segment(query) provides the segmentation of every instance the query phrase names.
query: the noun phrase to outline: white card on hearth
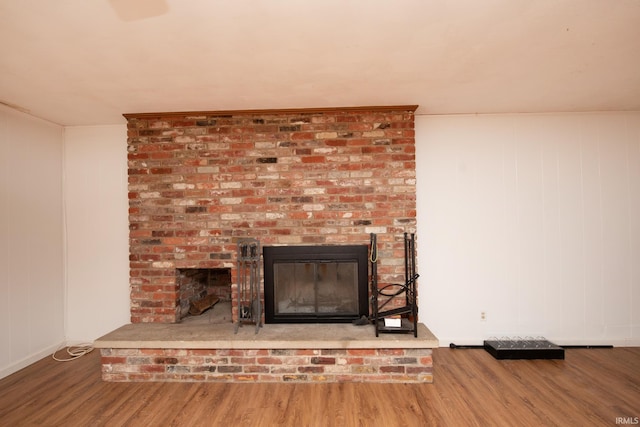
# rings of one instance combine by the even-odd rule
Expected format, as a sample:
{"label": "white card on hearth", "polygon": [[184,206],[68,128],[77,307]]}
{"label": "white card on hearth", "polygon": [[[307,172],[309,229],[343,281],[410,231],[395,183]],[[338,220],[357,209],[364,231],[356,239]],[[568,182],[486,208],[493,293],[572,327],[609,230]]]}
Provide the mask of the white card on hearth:
{"label": "white card on hearth", "polygon": [[384,321],[385,327],[401,327],[401,318],[384,318]]}

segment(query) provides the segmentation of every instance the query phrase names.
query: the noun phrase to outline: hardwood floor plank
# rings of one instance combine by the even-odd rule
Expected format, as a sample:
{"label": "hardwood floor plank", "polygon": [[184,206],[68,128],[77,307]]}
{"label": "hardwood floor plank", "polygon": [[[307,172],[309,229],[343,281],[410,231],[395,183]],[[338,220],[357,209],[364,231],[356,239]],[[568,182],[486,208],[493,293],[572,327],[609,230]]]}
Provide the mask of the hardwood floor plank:
{"label": "hardwood floor plank", "polygon": [[616,417],[640,417],[640,348],[588,349],[567,349],[565,360],[496,360],[484,350],[456,350],[441,348],[434,350],[434,384],[317,383],[239,384],[217,383],[107,383],[101,381],[99,355],[93,353],[73,362],[62,363],[46,358],[0,381],[0,425],[95,426],[230,426],[416,426],[435,425],[496,426],[615,425]]}

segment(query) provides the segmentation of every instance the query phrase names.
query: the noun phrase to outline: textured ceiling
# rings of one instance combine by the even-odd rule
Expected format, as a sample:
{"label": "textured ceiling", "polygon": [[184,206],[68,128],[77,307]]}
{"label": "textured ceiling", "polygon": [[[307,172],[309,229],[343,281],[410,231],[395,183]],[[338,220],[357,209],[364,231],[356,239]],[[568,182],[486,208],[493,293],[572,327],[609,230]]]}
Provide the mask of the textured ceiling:
{"label": "textured ceiling", "polygon": [[418,114],[496,113],[631,110],[640,110],[640,0],[325,0],[321,1],[277,0],[0,0],[0,101],[62,125],[92,125],[124,123],[123,113],[181,111],[419,104]]}

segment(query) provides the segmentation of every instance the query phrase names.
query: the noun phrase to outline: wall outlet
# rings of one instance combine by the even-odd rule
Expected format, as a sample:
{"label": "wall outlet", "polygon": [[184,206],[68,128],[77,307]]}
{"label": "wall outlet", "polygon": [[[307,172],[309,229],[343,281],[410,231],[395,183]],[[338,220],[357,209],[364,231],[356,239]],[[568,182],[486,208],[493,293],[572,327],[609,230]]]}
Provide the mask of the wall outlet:
{"label": "wall outlet", "polygon": [[480,320],[484,322],[485,321],[487,320],[487,316],[485,311],[481,311],[480,314]]}

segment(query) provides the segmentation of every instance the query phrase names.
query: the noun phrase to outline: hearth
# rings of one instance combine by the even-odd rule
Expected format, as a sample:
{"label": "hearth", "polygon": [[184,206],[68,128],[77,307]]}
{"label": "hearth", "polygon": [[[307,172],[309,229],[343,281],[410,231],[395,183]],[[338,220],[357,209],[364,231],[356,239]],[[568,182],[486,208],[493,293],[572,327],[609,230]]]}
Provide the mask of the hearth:
{"label": "hearth", "polygon": [[280,246],[264,247],[264,273],[265,323],[338,323],[349,322],[369,314],[368,299],[368,247],[364,245],[336,245],[332,246]]}

